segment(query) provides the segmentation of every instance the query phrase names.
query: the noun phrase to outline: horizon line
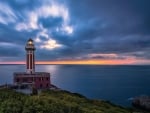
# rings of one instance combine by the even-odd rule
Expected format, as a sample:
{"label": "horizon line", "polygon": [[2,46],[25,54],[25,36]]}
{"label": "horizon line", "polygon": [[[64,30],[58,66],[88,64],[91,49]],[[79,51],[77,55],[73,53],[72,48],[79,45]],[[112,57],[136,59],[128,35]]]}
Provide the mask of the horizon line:
{"label": "horizon line", "polygon": [[[39,64],[44,65],[150,65],[150,60],[136,60],[130,59],[120,60],[122,59],[118,60],[120,59],[108,60],[100,60],[96,59],[92,60],[94,59],[91,59],[87,60],[64,60],[48,61],[35,61],[36,66],[37,65],[41,65]],[[0,64],[21,64],[25,65],[26,63],[26,61],[1,61]]]}

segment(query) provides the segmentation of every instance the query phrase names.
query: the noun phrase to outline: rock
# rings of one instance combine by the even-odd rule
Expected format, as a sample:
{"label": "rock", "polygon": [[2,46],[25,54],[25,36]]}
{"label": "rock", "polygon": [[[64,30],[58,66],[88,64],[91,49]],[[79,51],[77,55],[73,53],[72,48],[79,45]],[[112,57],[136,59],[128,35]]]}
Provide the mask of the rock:
{"label": "rock", "polygon": [[140,97],[135,97],[132,102],[132,105],[138,108],[140,108],[150,111],[150,96],[138,96]]}

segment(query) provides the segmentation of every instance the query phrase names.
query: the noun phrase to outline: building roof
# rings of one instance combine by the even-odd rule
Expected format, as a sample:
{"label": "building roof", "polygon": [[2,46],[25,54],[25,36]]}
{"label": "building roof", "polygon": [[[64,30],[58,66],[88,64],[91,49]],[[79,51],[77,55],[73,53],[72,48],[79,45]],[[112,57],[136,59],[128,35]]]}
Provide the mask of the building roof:
{"label": "building roof", "polygon": [[28,41],[32,41],[33,43],[33,41],[30,37]]}
{"label": "building roof", "polygon": [[40,76],[50,76],[50,73],[44,72],[36,72],[32,73],[20,72],[14,72],[14,76],[30,76],[28,77],[33,76],[37,76],[35,77]]}

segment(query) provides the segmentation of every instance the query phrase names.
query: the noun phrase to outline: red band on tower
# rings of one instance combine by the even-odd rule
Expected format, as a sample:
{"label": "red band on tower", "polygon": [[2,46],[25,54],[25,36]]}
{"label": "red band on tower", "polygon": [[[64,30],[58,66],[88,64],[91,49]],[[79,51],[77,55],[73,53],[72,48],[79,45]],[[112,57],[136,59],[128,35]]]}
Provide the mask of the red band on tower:
{"label": "red band on tower", "polygon": [[25,48],[27,52],[26,65],[28,74],[29,73],[34,73],[35,67],[34,57],[34,53],[35,49],[34,44],[32,39],[29,39],[27,43]]}

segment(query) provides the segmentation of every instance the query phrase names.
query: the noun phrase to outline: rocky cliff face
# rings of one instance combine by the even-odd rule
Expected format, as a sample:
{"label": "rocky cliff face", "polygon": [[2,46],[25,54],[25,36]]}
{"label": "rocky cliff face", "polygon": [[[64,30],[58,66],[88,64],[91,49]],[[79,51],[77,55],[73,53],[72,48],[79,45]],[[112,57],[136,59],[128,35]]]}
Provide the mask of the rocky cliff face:
{"label": "rocky cliff face", "polygon": [[138,96],[140,97],[135,97],[132,102],[132,105],[136,107],[144,109],[150,111],[150,96]]}

